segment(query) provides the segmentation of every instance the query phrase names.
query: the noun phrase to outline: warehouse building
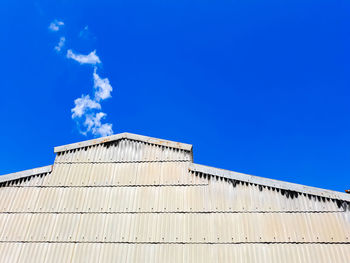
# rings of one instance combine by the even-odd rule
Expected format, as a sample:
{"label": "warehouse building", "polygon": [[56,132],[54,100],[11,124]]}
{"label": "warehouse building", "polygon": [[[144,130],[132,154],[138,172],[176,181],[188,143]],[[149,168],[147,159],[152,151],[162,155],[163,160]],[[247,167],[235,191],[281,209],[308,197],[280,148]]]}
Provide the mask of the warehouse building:
{"label": "warehouse building", "polygon": [[193,162],[192,145],[125,133],[103,138],[55,147],[56,158],[53,165],[1,176],[0,183],[0,262],[201,262],[261,262],[344,263],[350,261],[350,195],[343,193],[258,177],[196,164]]}

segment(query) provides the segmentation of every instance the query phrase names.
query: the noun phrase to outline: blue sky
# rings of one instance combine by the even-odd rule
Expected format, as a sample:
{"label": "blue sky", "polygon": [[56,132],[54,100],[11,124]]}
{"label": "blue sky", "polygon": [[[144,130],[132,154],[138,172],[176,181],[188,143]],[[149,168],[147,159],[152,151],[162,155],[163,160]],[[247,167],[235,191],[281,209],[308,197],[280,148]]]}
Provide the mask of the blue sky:
{"label": "blue sky", "polygon": [[[0,169],[3,174],[50,164],[54,161],[53,147],[93,138],[100,134],[91,130],[104,124],[111,124],[114,133],[129,132],[194,144],[194,162],[255,175],[341,191],[350,188],[350,97],[349,64],[350,36],[349,1],[342,0],[226,1],[134,1],[31,1],[5,0],[0,3],[0,26],[2,61],[0,66],[2,98]],[[73,102],[85,94],[101,108],[89,109],[81,119],[72,119]],[[99,80],[107,80],[113,90],[106,99],[97,99],[93,76],[95,66]],[[69,49],[76,54],[89,55],[94,49],[101,63],[82,64],[66,56]],[[99,126],[84,127],[84,119],[100,112],[106,113]],[[64,22],[58,31],[49,30],[49,24],[56,20]],[[60,51],[54,50],[62,36],[66,41]]]}

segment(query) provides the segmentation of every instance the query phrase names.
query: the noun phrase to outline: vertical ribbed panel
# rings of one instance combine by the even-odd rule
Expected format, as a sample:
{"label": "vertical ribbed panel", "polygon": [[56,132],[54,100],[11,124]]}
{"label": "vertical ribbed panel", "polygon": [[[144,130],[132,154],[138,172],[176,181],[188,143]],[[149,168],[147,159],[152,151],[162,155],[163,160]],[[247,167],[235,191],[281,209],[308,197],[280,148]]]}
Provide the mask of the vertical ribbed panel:
{"label": "vertical ribbed panel", "polygon": [[91,162],[118,162],[163,161],[191,161],[192,157],[192,153],[190,151],[151,144],[143,142],[126,139],[116,141],[80,148],[58,153],[55,162],[58,163]]}
{"label": "vertical ribbed panel", "polygon": [[157,185],[179,185],[202,184],[208,184],[208,180],[194,175],[188,172],[188,162],[154,162],[150,163],[144,162],[136,163],[76,163],[72,164],[64,163],[59,163],[55,164],[54,169],[50,175],[44,177],[43,186],[60,186],[64,187],[69,186],[114,186]]}
{"label": "vertical ribbed panel", "polygon": [[[288,197],[275,189],[259,188],[258,186],[242,183],[234,185],[229,181],[213,178],[209,180],[187,172],[186,163],[165,163],[153,164],[147,168],[146,163],[124,164],[98,164],[84,168],[85,164],[57,164],[58,167],[53,174],[48,176],[42,187],[31,187],[13,186],[0,188],[0,206],[3,212],[124,212],[207,212],[265,212],[287,211],[341,212],[345,210],[336,200],[323,199],[319,200],[315,197],[300,194],[294,197]],[[70,179],[59,186],[56,180],[50,180],[59,177],[75,178],[74,185]],[[103,175],[108,179],[109,185],[102,181]],[[84,175],[79,173],[79,168],[88,172]],[[127,181],[127,174],[131,174],[132,181]],[[100,173],[96,170],[106,171]],[[101,166],[107,166],[104,170]],[[172,180],[176,177],[180,180]]]}
{"label": "vertical ribbed panel", "polygon": [[172,213],[161,213],[42,213],[8,214],[0,240],[2,242],[6,241],[17,242],[23,241],[28,242],[42,242],[46,241],[55,242],[91,242],[166,243],[242,243],[246,242],[255,243],[277,242],[288,243],[304,242],[311,243],[347,243],[350,238],[350,223],[345,213],[216,213]]}
{"label": "vertical ribbed panel", "polygon": [[77,244],[47,243],[0,243],[0,262],[7,262],[102,262],[157,262],[161,263],[198,262],[202,263],[217,262],[260,263],[278,263],[282,262],[301,263],[341,263],[348,262],[348,257],[350,253],[350,249],[349,245],[343,244],[240,244],[233,245],[229,244],[221,244],[217,245],[209,244],[118,244],[108,243],[104,244],[94,243]]}

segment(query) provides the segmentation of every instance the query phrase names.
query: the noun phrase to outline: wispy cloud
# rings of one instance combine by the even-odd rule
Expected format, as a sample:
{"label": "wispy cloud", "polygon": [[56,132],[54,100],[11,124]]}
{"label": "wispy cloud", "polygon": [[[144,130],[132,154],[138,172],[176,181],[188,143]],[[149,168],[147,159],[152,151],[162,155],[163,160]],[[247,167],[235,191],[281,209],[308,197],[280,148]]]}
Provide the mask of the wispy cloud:
{"label": "wispy cloud", "polygon": [[96,54],[96,50],[93,51],[87,55],[79,54],[75,53],[70,49],[69,49],[66,56],[67,58],[72,59],[80,63],[81,64],[89,64],[93,65],[100,64],[101,62],[99,58]]}
{"label": "wispy cloud", "polygon": [[58,43],[54,48],[57,52],[60,52],[64,45],[65,45],[65,41],[66,41],[65,37],[60,37],[60,39]]}
{"label": "wispy cloud", "polygon": [[[101,106],[100,102],[111,97],[111,93],[113,89],[110,83],[108,78],[101,78],[97,72],[98,67],[94,66],[93,77],[93,81],[94,93],[92,98],[88,95],[83,95],[79,98],[75,99],[74,103],[75,105],[73,109],[71,109],[72,115],[72,119],[75,120],[79,128],[81,134],[86,136],[90,133],[96,137],[103,136],[107,136],[113,134],[112,124],[108,123],[102,123],[102,119],[106,118],[107,114],[101,111]],[[95,65],[91,62],[102,63],[96,54],[96,51],[92,51],[89,55],[74,54],[70,49],[67,53],[67,58],[71,58],[77,61],[81,64],[90,64]]]}
{"label": "wispy cloud", "polygon": [[95,66],[93,75],[94,81],[95,95],[95,99],[98,101],[106,99],[111,97],[111,93],[113,89],[109,82],[108,78],[106,78],[102,79],[97,73],[97,69]]}
{"label": "wispy cloud", "polygon": [[62,21],[60,21],[56,19],[54,21],[50,23],[49,28],[49,30],[54,31],[59,31],[62,26],[64,26],[64,22]]}
{"label": "wispy cloud", "polygon": [[89,95],[82,95],[81,98],[78,98],[74,100],[75,107],[70,111],[74,114],[72,114],[72,118],[81,117],[89,110],[94,109],[101,109],[101,105],[97,102],[95,100],[91,100]]}
{"label": "wispy cloud", "polygon": [[112,124],[108,123],[106,123],[94,129],[93,130],[93,134],[97,136],[103,136],[101,137],[112,135],[113,133]]}
{"label": "wispy cloud", "polygon": [[[113,89],[108,78],[101,78],[97,71],[98,70],[97,65],[102,63],[95,50],[86,55],[75,52],[71,49],[67,49],[66,58],[75,60],[81,65],[87,64],[88,65],[92,65],[94,69],[92,74],[93,84],[93,96],[83,94],[78,98],[74,100],[74,106],[71,110],[72,115],[71,116],[76,123],[80,133],[86,136],[90,134],[94,135],[95,137],[113,135],[112,123],[101,123],[106,118],[107,114],[101,111],[101,103],[102,101],[111,97],[111,93]],[[54,20],[49,27],[50,31],[58,31],[65,24],[61,21]],[[66,42],[66,37],[61,36],[58,43],[54,48],[57,52],[61,52]],[[80,37],[86,37],[89,33],[87,25],[80,33]]]}
{"label": "wispy cloud", "polygon": [[85,120],[84,124],[87,129],[87,131],[91,131],[92,133],[93,134],[99,136],[107,136],[113,134],[112,125],[112,124],[107,123],[103,124],[102,125],[101,120],[106,117],[106,114],[102,112],[98,112],[98,113],[90,115],[87,115]]}
{"label": "wispy cloud", "polygon": [[[97,73],[97,68],[95,67],[93,72],[94,88],[94,96],[92,100],[89,95],[84,95],[80,98],[75,99],[74,103],[75,107],[71,110],[72,114],[72,118],[77,122],[81,134],[86,135],[89,133],[93,134],[95,136],[107,136],[113,134],[112,124],[108,123],[102,124],[101,120],[107,116],[106,113],[99,111],[101,110],[101,106],[100,102],[106,99],[111,97],[111,93],[113,89],[109,82],[108,78],[101,78]],[[82,126],[85,129],[81,129]]]}

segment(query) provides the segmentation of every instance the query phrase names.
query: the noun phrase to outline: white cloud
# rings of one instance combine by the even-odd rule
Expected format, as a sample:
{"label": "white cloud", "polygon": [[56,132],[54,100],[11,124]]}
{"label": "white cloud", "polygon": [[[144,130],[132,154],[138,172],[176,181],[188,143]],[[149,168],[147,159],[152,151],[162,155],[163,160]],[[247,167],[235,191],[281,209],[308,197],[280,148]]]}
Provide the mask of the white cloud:
{"label": "white cloud", "polygon": [[101,119],[105,118],[106,114],[102,112],[99,112],[94,115],[93,114],[89,115],[86,116],[86,121],[85,119],[84,126],[86,127],[86,131],[82,133],[86,135],[89,132],[97,136],[108,136],[112,134],[113,134],[112,125],[112,124],[107,123],[103,124],[101,123]]}
{"label": "white cloud", "polygon": [[67,58],[73,59],[81,64],[90,64],[95,65],[101,63],[100,59],[99,58],[96,54],[96,50],[93,51],[87,55],[79,54],[74,53],[70,48],[67,52]]}
{"label": "white cloud", "polygon": [[93,100],[91,100],[89,95],[82,95],[82,97],[74,100],[75,106],[71,111],[73,114],[72,113],[72,118],[81,117],[90,109],[101,109],[101,105],[97,102]]}
{"label": "white cloud", "polygon": [[87,128],[88,131],[92,130],[94,126],[101,126],[101,119],[106,116],[106,114],[102,112],[100,112],[94,115],[92,114],[87,115],[84,124]]}
{"label": "white cloud", "polygon": [[111,97],[111,93],[113,89],[109,82],[108,78],[103,78],[105,79],[100,78],[96,71],[96,67],[95,66],[93,75],[94,81],[94,88],[96,89],[95,94],[95,99],[98,101],[106,99],[110,97]]}
{"label": "white cloud", "polygon": [[[92,100],[89,95],[82,95],[82,97],[75,100],[75,106],[72,110],[72,118],[75,119],[78,126],[81,134],[87,136],[89,133],[97,137],[106,136],[113,134],[112,123],[102,123],[102,119],[103,119],[108,115],[98,110],[101,110],[101,106],[99,102],[110,97],[113,89],[109,82],[108,78],[101,78],[97,73],[97,68],[95,65],[93,74],[94,86],[94,97]],[[67,57],[75,60],[82,64],[88,64],[101,63],[99,59],[96,55],[96,50],[87,55],[76,54],[71,51],[73,50],[67,50]]]}
{"label": "white cloud", "polygon": [[[106,118],[106,113],[101,112],[101,101],[111,97],[111,93],[113,89],[108,78],[101,78],[97,73],[97,66],[95,65],[102,63],[96,54],[96,50],[94,50],[87,55],[76,53],[71,49],[68,49],[66,55],[67,59],[72,59],[83,65],[86,64],[94,65],[93,78],[94,83],[93,90],[93,98],[88,95],[81,95],[81,97],[74,100],[74,106],[71,110],[72,114],[72,119],[75,121],[80,133],[86,136],[90,133],[96,137],[113,135],[112,123],[102,123],[102,120]],[[61,37],[58,43],[54,48],[57,52],[61,52],[66,43],[66,37]],[[55,21],[50,24],[50,30],[57,31],[64,25],[62,21]],[[79,36],[86,37],[89,32],[87,25]]]}
{"label": "white cloud", "polygon": [[64,22],[62,21],[58,21],[56,18],[54,21],[50,23],[49,28],[50,30],[55,32],[60,30],[60,29],[64,24]]}
{"label": "white cloud", "polygon": [[97,136],[103,136],[101,137],[112,135],[113,133],[112,124],[108,123],[106,123],[97,128],[93,130],[93,134]]}
{"label": "white cloud", "polygon": [[64,38],[66,37],[61,37],[58,44],[56,45],[54,49],[58,52],[60,52],[62,48],[65,44],[66,39]]}

